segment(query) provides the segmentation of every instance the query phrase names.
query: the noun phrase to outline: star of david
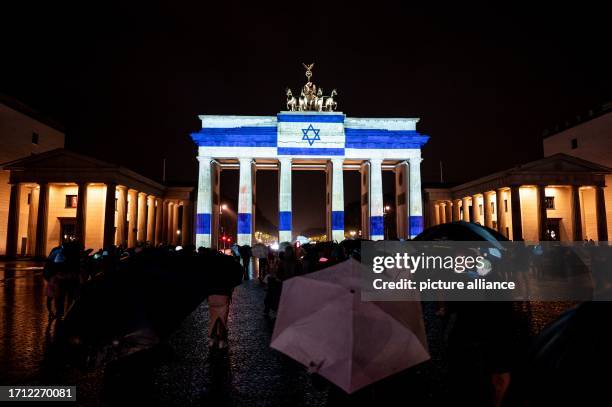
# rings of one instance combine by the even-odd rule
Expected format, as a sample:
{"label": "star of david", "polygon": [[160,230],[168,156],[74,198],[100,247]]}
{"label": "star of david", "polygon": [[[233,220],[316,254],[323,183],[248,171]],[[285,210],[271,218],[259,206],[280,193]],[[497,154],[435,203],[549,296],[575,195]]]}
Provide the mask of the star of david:
{"label": "star of david", "polygon": [[[321,140],[319,135],[320,129],[315,129],[311,123],[306,129],[301,129],[303,133],[303,137],[302,140],[304,140],[308,141],[309,145],[312,146],[316,140]],[[314,134],[312,137],[308,137],[310,132]]]}

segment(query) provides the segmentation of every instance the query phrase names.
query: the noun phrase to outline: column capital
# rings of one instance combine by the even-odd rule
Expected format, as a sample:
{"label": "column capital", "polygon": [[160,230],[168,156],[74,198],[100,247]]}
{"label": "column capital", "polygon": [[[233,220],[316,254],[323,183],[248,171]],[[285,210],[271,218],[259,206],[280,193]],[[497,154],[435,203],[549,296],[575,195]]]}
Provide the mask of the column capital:
{"label": "column capital", "polygon": [[383,161],[383,159],[381,158],[372,158],[368,160],[370,164],[374,164],[375,163],[379,165],[381,165]]}
{"label": "column capital", "polygon": [[414,157],[410,157],[406,160],[411,164],[420,164],[423,160],[423,158],[419,156],[412,156]]}
{"label": "column capital", "polygon": [[291,163],[292,161],[292,157],[288,156],[282,156],[278,157],[278,159],[279,162]]}
{"label": "column capital", "polygon": [[212,157],[206,156],[196,156],[197,160],[201,163],[204,163],[208,161],[208,162],[212,161]]}
{"label": "column capital", "polygon": [[250,164],[254,162],[253,158],[251,157],[240,157],[242,158],[238,158],[240,164],[242,165],[243,163],[246,164]]}
{"label": "column capital", "polygon": [[330,160],[333,163],[339,163],[343,164],[345,160],[345,158],[343,157],[331,157]]}

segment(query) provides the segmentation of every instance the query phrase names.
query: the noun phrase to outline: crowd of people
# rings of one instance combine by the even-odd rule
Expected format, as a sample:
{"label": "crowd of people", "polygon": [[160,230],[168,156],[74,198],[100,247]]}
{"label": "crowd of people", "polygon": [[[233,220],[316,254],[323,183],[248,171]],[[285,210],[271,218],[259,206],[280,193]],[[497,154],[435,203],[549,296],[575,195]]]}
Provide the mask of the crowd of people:
{"label": "crowd of people", "polygon": [[[163,258],[168,260],[167,264],[193,264],[193,268],[207,275],[203,290],[208,301],[209,317],[209,348],[224,350],[228,345],[228,316],[233,290],[244,280],[256,277],[267,291],[262,309],[266,318],[273,317],[278,310],[283,282],[292,277],[314,272],[344,261],[351,257],[360,258],[360,241],[348,240],[340,243],[330,242],[303,245],[284,243],[276,250],[234,245],[227,254],[193,246],[152,246],[144,244],[134,248],[111,247],[96,252],[85,250],[77,241],[67,242],[51,251],[44,268],[44,276],[47,281],[47,304],[50,320],[63,320],[67,310],[81,294],[81,287],[91,279],[120,272],[139,258]],[[434,316],[443,322],[443,347],[450,375],[454,376],[449,394],[451,399],[485,405],[501,405],[511,383],[510,374],[527,356],[528,329],[521,305],[514,302],[492,303],[453,303],[444,305],[444,312],[440,312],[440,304],[433,304]],[[192,263],[174,262],[178,259],[198,259]],[[254,262],[257,270],[256,276],[252,274]]]}

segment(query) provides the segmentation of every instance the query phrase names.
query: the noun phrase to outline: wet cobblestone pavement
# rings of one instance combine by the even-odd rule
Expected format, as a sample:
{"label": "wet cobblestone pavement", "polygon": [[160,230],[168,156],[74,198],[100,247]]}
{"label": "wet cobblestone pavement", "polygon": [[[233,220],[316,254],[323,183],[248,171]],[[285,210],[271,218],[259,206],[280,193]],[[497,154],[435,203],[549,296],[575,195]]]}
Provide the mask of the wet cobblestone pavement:
{"label": "wet cobblestone pavement", "polygon": [[[192,405],[237,406],[325,406],[331,396],[329,386],[311,377],[302,366],[268,347],[274,323],[263,317],[264,287],[256,280],[247,282],[236,288],[229,318],[229,351],[225,354],[209,354],[207,343],[208,308],[205,301],[187,318],[166,344],[108,363],[106,369],[78,368],[69,366],[61,354],[55,351],[52,340],[55,329],[54,325],[49,326],[44,301],[44,281],[38,264],[22,263],[15,265],[0,263],[0,384],[72,384],[77,386],[77,405],[123,405],[136,402],[141,405],[187,406]],[[436,317],[433,304],[425,304],[424,309],[432,360],[400,375],[387,386],[405,394],[410,394],[411,405],[437,405],[444,394],[446,377],[442,342],[444,321]],[[561,303],[532,303],[529,312],[532,335],[537,332],[571,304]]]}

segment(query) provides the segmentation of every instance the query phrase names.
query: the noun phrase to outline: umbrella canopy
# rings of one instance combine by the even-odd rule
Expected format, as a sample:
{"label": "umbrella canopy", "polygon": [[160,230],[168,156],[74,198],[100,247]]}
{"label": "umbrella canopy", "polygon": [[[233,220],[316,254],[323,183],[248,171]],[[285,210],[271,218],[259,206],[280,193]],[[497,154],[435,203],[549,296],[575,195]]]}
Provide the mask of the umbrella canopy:
{"label": "umbrella canopy", "polygon": [[361,264],[351,258],[344,262],[318,272],[292,278],[284,282],[278,314],[271,343],[272,348],[282,352],[308,367],[349,393],[429,359],[424,326],[419,301],[389,302],[361,302]]}
{"label": "umbrella canopy", "polygon": [[210,251],[205,255],[165,253],[156,249],[150,249],[122,261],[117,271],[99,274],[93,279],[83,285],[79,299],[75,302],[66,316],[63,327],[68,336],[78,337],[85,343],[97,345],[142,329],[149,329],[163,338],[172,334],[189,314],[211,294],[226,293],[242,281],[242,267],[231,257]]}
{"label": "umbrella canopy", "polygon": [[602,368],[612,363],[612,352],[609,345],[612,340],[612,329],[609,323],[605,323],[612,311],[612,301],[594,301],[583,303],[567,311],[543,330],[533,343],[527,364],[525,383],[527,387],[527,394],[531,405],[567,405],[569,400],[580,400],[574,404],[591,405],[601,404],[601,400],[609,399],[609,376],[601,373]]}
{"label": "umbrella canopy", "polygon": [[495,246],[501,247],[498,241],[509,241],[506,237],[493,229],[473,223],[462,221],[455,221],[457,222],[446,223],[434,226],[426,229],[412,240],[419,241],[450,240],[455,241],[486,241],[491,243]]}

